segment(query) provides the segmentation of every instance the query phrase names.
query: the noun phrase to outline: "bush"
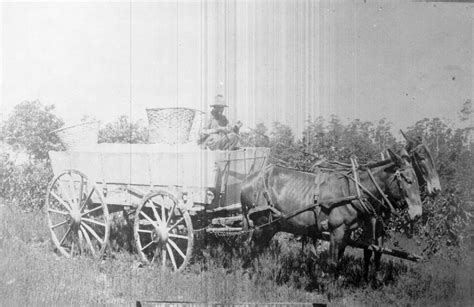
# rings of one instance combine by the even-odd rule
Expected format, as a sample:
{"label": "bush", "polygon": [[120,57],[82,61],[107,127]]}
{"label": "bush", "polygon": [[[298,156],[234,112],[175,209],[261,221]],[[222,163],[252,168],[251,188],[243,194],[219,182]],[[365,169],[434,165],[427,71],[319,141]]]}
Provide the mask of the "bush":
{"label": "bush", "polygon": [[0,182],[2,183],[0,187],[0,193],[6,200],[16,204],[22,211],[29,211],[41,209],[44,205],[47,186],[53,175],[49,162],[45,161],[38,161],[16,166],[11,162],[7,162],[0,173]]}
{"label": "bush", "polygon": [[138,144],[147,143],[149,137],[147,129],[138,122],[134,123],[129,120],[128,116],[122,114],[115,122],[109,123],[103,128],[99,132],[99,143],[119,143]]}
{"label": "bush", "polygon": [[439,252],[444,255],[450,258],[458,258],[461,254],[464,240],[467,236],[468,226],[470,222],[470,216],[467,209],[467,203],[457,195],[453,194],[446,194],[438,196],[435,200],[428,200],[423,203],[423,219],[417,230],[418,235],[422,240],[426,241],[428,244],[425,251],[429,257]]}

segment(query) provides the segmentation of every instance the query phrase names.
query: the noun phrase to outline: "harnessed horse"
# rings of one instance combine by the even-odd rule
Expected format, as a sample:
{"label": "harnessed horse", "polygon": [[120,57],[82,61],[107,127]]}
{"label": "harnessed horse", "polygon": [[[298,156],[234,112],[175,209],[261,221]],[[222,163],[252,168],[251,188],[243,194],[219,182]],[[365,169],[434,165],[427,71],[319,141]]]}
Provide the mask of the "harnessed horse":
{"label": "harnessed horse", "polygon": [[[413,168],[407,161],[390,151],[390,159],[380,162],[360,166],[357,175],[352,176],[337,168],[330,168],[318,167],[315,172],[310,173],[273,165],[269,165],[259,172],[250,175],[242,182],[241,197],[242,209],[248,224],[255,228],[254,238],[260,246],[266,245],[277,232],[281,231],[318,238],[324,230],[328,230],[330,234],[330,254],[329,263],[331,267],[337,267],[338,261],[343,254],[351,232],[363,223],[372,219],[384,210],[392,211],[393,207],[389,199],[407,204],[410,219],[414,221],[421,216],[422,211],[418,185]],[[373,198],[373,202],[368,202],[367,198]]]}
{"label": "harnessed horse", "polygon": [[[408,136],[401,130],[400,131],[407,143],[404,150],[400,152],[402,158],[411,163],[415,171],[416,176],[421,192],[422,197],[427,196],[434,197],[441,191],[441,187],[439,177],[436,168],[435,163],[430,150],[424,141],[420,138],[412,138]],[[364,249],[364,277],[367,281],[370,264],[370,260],[372,256],[372,250]],[[375,271],[379,270],[382,253],[378,252],[374,252],[374,257]],[[384,234],[379,224],[378,226],[377,245],[382,246]]]}
{"label": "harnessed horse", "polygon": [[415,170],[417,177],[419,185],[425,189],[427,196],[434,196],[438,194],[441,190],[441,186],[438,174],[436,170],[436,166],[433,158],[431,152],[425,142],[420,138],[414,138],[407,136],[402,130],[401,132],[407,143],[406,147],[405,147],[409,154],[410,160]]}

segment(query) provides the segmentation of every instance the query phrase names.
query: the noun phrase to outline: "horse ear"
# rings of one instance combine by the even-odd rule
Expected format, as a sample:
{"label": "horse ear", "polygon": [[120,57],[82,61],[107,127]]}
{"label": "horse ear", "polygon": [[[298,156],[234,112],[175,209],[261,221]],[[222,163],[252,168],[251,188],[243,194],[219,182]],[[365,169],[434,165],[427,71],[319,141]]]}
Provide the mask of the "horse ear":
{"label": "horse ear", "polygon": [[387,150],[389,154],[392,161],[398,166],[399,166],[403,165],[403,161],[402,158],[390,149]]}
{"label": "horse ear", "polygon": [[400,131],[402,135],[405,139],[407,142],[408,147],[413,146],[418,142],[415,139],[408,136],[401,130]]}
{"label": "horse ear", "polygon": [[402,148],[399,152],[399,156],[404,159],[407,160],[409,160],[410,157],[406,149],[404,148]]}

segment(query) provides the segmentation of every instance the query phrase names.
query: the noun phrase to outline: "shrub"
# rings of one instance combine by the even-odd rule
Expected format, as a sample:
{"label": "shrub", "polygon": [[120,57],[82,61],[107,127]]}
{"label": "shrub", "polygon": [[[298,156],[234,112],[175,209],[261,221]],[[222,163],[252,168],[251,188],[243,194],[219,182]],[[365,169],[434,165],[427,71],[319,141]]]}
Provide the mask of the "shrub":
{"label": "shrub", "polygon": [[16,204],[21,210],[28,211],[41,209],[44,205],[47,186],[53,175],[50,164],[46,161],[31,162],[21,165],[15,165],[11,162],[7,162],[0,173],[0,182],[2,183],[0,187],[0,193],[6,200]]}

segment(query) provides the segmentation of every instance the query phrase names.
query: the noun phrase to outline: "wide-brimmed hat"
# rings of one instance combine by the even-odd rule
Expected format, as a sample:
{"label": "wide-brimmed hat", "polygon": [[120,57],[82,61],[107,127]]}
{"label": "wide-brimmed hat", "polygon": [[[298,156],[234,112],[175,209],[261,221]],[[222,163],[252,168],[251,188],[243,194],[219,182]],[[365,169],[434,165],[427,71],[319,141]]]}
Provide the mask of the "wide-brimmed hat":
{"label": "wide-brimmed hat", "polygon": [[220,95],[220,94],[215,97],[215,101],[214,104],[211,104],[210,107],[228,107],[225,103],[225,101],[223,95]]}

